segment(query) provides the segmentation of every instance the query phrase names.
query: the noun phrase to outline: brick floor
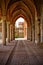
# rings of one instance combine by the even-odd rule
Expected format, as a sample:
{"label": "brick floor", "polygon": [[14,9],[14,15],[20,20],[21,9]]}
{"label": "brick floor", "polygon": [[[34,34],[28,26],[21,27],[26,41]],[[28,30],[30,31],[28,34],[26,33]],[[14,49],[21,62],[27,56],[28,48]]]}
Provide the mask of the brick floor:
{"label": "brick floor", "polygon": [[[40,48],[33,43],[29,41],[26,41],[26,40],[12,41],[12,42],[7,44],[7,46],[9,46],[9,47],[13,47],[12,51],[11,51],[10,56],[8,57],[7,62],[5,63],[5,65],[43,65],[43,49]],[[5,52],[5,54],[4,53],[3,54],[0,52],[0,56],[1,56],[1,58],[0,59],[1,60],[1,58],[6,55],[6,58],[5,59],[7,58],[7,55],[6,54],[8,54],[9,55],[10,54]],[[0,62],[1,62],[1,61]],[[3,62],[3,61],[2,62]],[[1,64],[0,64],[1,65]]]}

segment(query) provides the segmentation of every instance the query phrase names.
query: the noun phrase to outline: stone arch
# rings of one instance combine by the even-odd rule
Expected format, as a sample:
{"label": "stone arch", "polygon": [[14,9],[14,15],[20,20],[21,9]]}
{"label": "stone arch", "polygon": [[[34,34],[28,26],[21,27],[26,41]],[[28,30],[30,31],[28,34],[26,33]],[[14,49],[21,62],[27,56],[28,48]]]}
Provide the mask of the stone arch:
{"label": "stone arch", "polygon": [[[16,12],[18,10],[17,6],[12,12],[14,13],[13,14],[11,13],[10,12],[10,16],[14,14],[15,12],[13,12],[15,10]],[[28,12],[25,10],[29,8],[26,8],[25,9],[21,7],[20,8],[19,10],[22,9],[25,11],[26,11],[26,13]],[[28,15],[32,16],[31,12],[28,10],[29,14]],[[23,5],[23,7],[24,7],[24,6]],[[7,12],[7,14],[8,14],[8,13]]]}
{"label": "stone arch", "polygon": [[[27,36],[27,40],[30,40],[31,39],[31,26],[30,21],[26,19],[25,16],[20,14],[21,15],[16,16],[14,19],[14,23],[12,24],[15,24],[17,19],[21,17],[24,18],[25,22],[26,20],[27,26],[27,33],[26,32]],[[30,34],[28,35],[29,32]],[[27,22],[29,21],[29,23]],[[28,28],[29,28],[29,29],[28,30]]]}
{"label": "stone arch", "polygon": [[[34,3],[32,1],[28,0],[27,1],[25,0],[26,1],[22,0],[22,2],[28,6],[28,8],[32,9],[31,11],[35,9],[35,6]],[[9,9],[10,7],[13,3],[19,2],[19,0],[18,1],[14,1],[15,2],[11,1],[8,3],[7,9]],[[21,1],[21,0],[20,1]],[[29,5],[28,5],[29,4]],[[33,8],[33,9],[32,8]]]}
{"label": "stone arch", "polygon": [[[31,22],[28,16],[24,13],[22,11],[22,14],[20,10],[18,15],[17,13],[19,12],[17,11],[18,12],[14,15],[14,20],[12,21],[14,21],[13,25],[19,17],[23,17],[27,22],[28,26],[30,30],[28,31],[27,31],[30,35],[27,35],[27,38],[30,39],[31,39],[31,26]],[[16,16],[16,14],[17,14],[17,15]],[[29,37],[28,38],[28,36],[29,36]]]}
{"label": "stone arch", "polygon": [[[19,2],[15,3],[11,6],[11,9],[13,7],[13,9],[11,10],[11,14],[13,14],[17,9],[22,9],[26,11],[32,16],[32,14],[28,7],[24,3],[20,1],[20,6],[19,6]],[[15,6],[14,5],[15,5]],[[13,6],[14,6],[14,7]]]}
{"label": "stone arch", "polygon": [[29,23],[30,19],[23,10],[18,10],[20,11],[16,11],[12,20],[14,19],[15,21],[15,17],[19,16],[23,16],[25,19],[25,21],[26,19]]}
{"label": "stone arch", "polygon": [[[17,15],[13,21],[17,21],[16,20],[21,17],[25,19],[27,22],[28,24],[30,22],[29,18],[28,20],[26,16],[25,18],[25,15],[21,14],[18,15]],[[29,21],[29,22],[28,23],[28,21]],[[14,23],[15,23],[16,22],[14,22]]]}
{"label": "stone arch", "polygon": [[[32,12],[33,17],[35,17],[35,9],[36,9],[34,3],[31,1],[30,0],[26,1],[27,0],[23,1],[25,0],[19,1],[20,0],[16,1],[13,2],[12,0],[12,2],[14,3],[10,4],[11,0],[8,4],[10,6],[6,9],[11,9],[9,8],[13,5],[15,7],[17,5],[18,5],[18,3],[22,2],[23,3],[27,6],[30,11],[31,12]],[[19,7],[21,8],[21,4]],[[15,2],[16,4],[14,5]],[[28,6],[28,4],[29,4],[29,5]],[[16,8],[14,8],[14,9],[15,9]],[[32,10],[32,8],[33,8],[33,9]],[[7,11],[8,11],[9,10],[7,10]],[[33,15],[33,14],[34,14],[34,15]]]}

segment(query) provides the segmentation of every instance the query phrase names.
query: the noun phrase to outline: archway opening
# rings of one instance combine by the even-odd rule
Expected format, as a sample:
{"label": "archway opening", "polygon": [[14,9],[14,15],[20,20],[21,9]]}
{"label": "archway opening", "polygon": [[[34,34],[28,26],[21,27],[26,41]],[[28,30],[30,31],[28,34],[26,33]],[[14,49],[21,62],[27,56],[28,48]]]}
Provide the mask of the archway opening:
{"label": "archway opening", "polygon": [[27,40],[27,23],[25,19],[21,17],[20,17],[16,20],[15,25],[15,40]]}

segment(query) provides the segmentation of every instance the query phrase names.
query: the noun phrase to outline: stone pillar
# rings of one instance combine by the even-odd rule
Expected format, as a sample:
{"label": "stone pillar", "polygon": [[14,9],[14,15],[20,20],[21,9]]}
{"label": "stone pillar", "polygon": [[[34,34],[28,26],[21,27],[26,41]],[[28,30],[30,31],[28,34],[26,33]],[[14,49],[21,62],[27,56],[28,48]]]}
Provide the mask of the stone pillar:
{"label": "stone pillar", "polygon": [[13,39],[13,24],[12,26],[12,41]]}
{"label": "stone pillar", "polygon": [[14,33],[13,31],[14,37],[14,41],[15,39],[15,22],[14,25],[14,31],[13,29]]}
{"label": "stone pillar", "polygon": [[40,29],[41,35],[41,44],[43,41],[43,5],[41,5],[41,12],[40,10],[41,14],[41,18],[40,16],[41,22],[40,28],[42,29]]}
{"label": "stone pillar", "polygon": [[12,42],[12,25],[10,23],[10,39]]}
{"label": "stone pillar", "polygon": [[39,41],[39,23],[36,11],[35,12],[35,43],[37,44]]}
{"label": "stone pillar", "polygon": [[14,40],[14,25],[12,23],[11,28],[11,40]]}
{"label": "stone pillar", "polygon": [[34,42],[34,36],[35,38],[34,33],[35,33],[34,30],[34,24],[32,24],[32,42]]}
{"label": "stone pillar", "polygon": [[12,25],[12,40],[14,40],[14,25]]}
{"label": "stone pillar", "polygon": [[10,42],[10,24],[11,23],[7,22],[7,38],[8,40],[6,41]]}
{"label": "stone pillar", "polygon": [[40,41],[38,39],[39,37],[39,27],[37,19],[35,22],[35,42],[36,44]]}
{"label": "stone pillar", "polygon": [[3,44],[6,45],[6,11],[5,4],[4,0],[2,0],[1,3],[2,15],[2,21],[3,19],[2,26],[2,36]]}
{"label": "stone pillar", "polygon": [[32,40],[32,24],[31,26],[31,42]]}
{"label": "stone pillar", "polygon": [[41,30],[40,29],[40,19],[39,17],[38,22],[39,31],[38,36],[38,43],[40,43],[41,39],[40,34]]}
{"label": "stone pillar", "polygon": [[29,40],[29,28],[27,26],[27,40]]}
{"label": "stone pillar", "polygon": [[30,40],[31,42],[31,26],[28,26],[27,29],[27,40]]}
{"label": "stone pillar", "polygon": [[2,25],[2,40],[4,45],[6,45],[6,22],[7,21],[3,20]]}
{"label": "stone pillar", "polygon": [[35,42],[35,20],[34,22],[33,18],[31,18],[31,41],[34,42]]}
{"label": "stone pillar", "polygon": [[34,21],[33,25],[34,37],[34,44],[35,42],[35,23]]}
{"label": "stone pillar", "polygon": [[23,35],[26,40],[27,38],[27,24],[25,20],[24,23],[24,35]]}

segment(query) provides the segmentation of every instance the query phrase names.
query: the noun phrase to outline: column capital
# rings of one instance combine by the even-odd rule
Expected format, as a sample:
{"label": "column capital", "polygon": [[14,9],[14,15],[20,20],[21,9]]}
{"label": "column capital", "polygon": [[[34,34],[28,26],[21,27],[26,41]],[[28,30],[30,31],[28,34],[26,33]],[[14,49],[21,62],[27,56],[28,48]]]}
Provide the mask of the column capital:
{"label": "column capital", "polygon": [[6,16],[2,16],[2,20],[6,20]]}
{"label": "column capital", "polygon": [[9,20],[7,23],[8,24],[10,24]]}
{"label": "column capital", "polygon": [[11,27],[15,26],[13,25],[15,24],[10,24]]}

